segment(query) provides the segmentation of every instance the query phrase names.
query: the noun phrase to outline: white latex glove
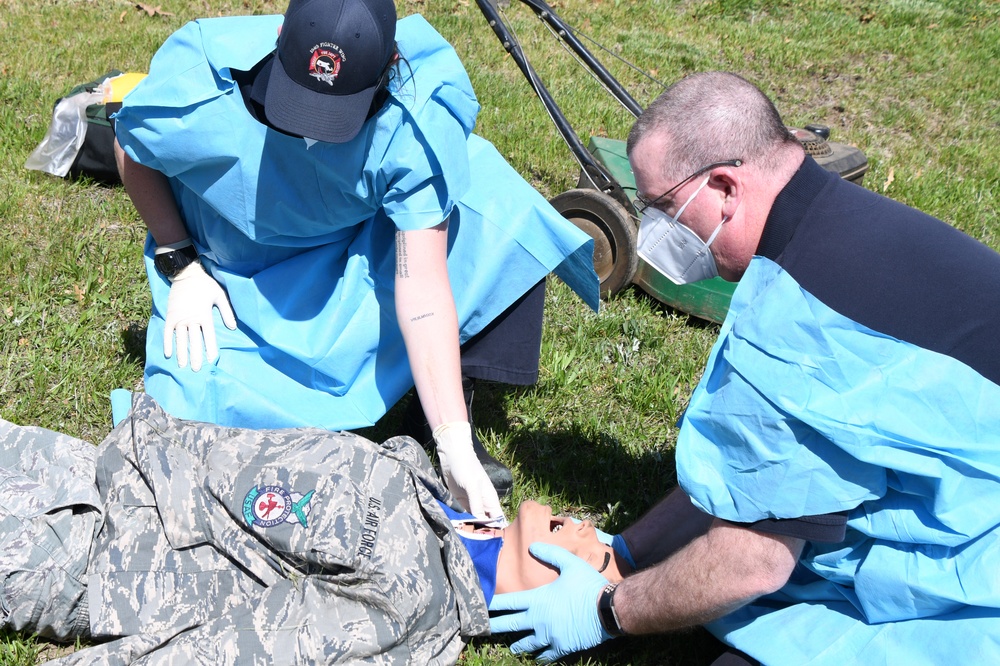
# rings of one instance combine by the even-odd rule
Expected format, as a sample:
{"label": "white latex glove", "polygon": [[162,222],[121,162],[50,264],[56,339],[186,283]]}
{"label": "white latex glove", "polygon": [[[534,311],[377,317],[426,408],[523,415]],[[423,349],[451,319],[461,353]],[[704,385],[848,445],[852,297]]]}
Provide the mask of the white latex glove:
{"label": "white latex glove", "polygon": [[450,422],[439,426],[433,430],[433,438],[436,444],[438,457],[445,482],[448,488],[468,511],[477,517],[496,518],[504,517],[498,495],[472,448],[472,434],[470,422]]}
{"label": "white latex glove", "polygon": [[205,348],[208,362],[214,362],[218,356],[212,309],[217,306],[226,326],[231,330],[236,328],[236,319],[225,292],[219,284],[207,274],[198,260],[183,268],[173,279],[168,298],[163,347],[165,358],[171,358],[173,351],[173,342],[175,334],[177,339],[177,361],[180,368],[186,367],[190,351],[191,369],[196,372],[202,368],[202,348]]}

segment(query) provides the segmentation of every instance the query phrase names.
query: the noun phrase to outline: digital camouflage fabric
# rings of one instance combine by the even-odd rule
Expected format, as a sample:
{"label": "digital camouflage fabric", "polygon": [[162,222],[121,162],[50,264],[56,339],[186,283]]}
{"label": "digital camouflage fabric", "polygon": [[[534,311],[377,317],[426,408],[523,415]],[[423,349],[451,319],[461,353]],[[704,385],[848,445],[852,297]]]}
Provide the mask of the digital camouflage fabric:
{"label": "digital camouflage fabric", "polygon": [[466,636],[488,634],[487,611],[473,565],[436,501],[454,502],[432,470],[423,450],[409,438],[394,438],[380,445],[352,434],[313,429],[245,430],[179,420],[166,415],[150,397],[136,394],[131,412],[98,448],[55,433],[3,423],[0,432],[0,457],[6,478],[0,506],[5,527],[0,544],[6,625],[63,639],[85,634],[104,643],[64,657],[59,663],[155,664],[159,663],[272,664],[355,662],[405,664],[455,663]]}

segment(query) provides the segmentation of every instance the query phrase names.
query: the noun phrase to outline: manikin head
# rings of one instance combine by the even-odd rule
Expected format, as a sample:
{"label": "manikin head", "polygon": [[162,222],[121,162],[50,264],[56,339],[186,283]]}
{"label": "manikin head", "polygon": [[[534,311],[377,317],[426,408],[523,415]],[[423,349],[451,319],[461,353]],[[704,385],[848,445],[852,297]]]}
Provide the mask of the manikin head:
{"label": "manikin head", "polygon": [[[531,555],[528,548],[532,543],[541,542],[560,546],[587,562],[612,582],[617,582],[631,569],[611,548],[598,540],[595,528],[590,521],[577,522],[567,517],[553,516],[550,507],[529,500],[522,503],[514,520],[505,529],[476,528],[471,525],[460,526],[460,536],[468,536],[474,531],[476,540],[490,539],[494,554],[498,545],[499,551],[495,565],[495,593],[500,594],[536,588],[554,581],[560,575],[557,569]],[[476,564],[485,590],[490,597],[492,563],[480,560]]]}

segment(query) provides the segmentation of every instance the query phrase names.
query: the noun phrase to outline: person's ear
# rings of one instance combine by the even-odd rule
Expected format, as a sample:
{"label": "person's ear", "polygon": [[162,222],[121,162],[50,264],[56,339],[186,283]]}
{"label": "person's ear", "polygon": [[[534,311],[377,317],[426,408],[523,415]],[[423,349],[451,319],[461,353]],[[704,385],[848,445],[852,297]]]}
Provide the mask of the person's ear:
{"label": "person's ear", "polygon": [[713,170],[709,185],[717,191],[721,199],[722,214],[729,219],[733,218],[742,201],[745,192],[743,180],[738,171],[739,167],[730,167],[719,167]]}

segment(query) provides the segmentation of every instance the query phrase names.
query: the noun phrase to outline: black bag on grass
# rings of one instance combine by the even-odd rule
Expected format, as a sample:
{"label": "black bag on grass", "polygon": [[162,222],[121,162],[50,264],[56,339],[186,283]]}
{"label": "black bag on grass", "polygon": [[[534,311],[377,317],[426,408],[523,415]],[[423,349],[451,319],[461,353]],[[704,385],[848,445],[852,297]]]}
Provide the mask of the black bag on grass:
{"label": "black bag on grass", "polygon": [[[121,101],[88,105],[86,109],[87,126],[85,139],[76,158],[71,165],[68,177],[74,180],[84,175],[106,184],[120,184],[121,180],[115,160],[114,149],[115,134],[112,124],[108,117],[121,107]],[[67,96],[84,92],[93,92],[99,89],[106,79],[123,73],[118,70],[112,70],[98,79],[73,88]]]}
{"label": "black bag on grass", "polygon": [[[55,102],[52,122],[45,138],[26,161],[26,167],[73,179],[85,176],[99,182],[110,185],[121,184],[114,156],[114,129],[110,116],[121,107],[121,97],[144,75],[138,74],[126,74],[116,68],[92,81],[77,85]],[[119,86],[113,86],[109,80],[119,76],[124,82]]]}

